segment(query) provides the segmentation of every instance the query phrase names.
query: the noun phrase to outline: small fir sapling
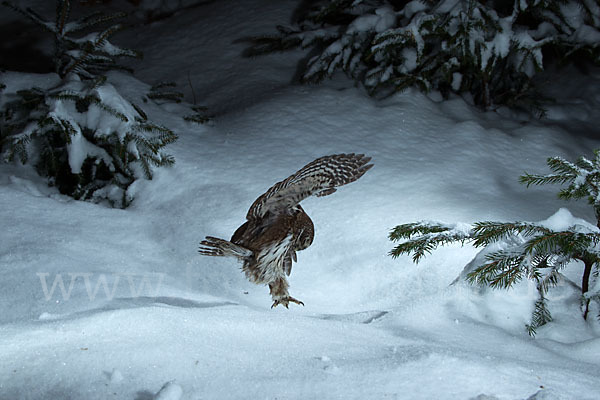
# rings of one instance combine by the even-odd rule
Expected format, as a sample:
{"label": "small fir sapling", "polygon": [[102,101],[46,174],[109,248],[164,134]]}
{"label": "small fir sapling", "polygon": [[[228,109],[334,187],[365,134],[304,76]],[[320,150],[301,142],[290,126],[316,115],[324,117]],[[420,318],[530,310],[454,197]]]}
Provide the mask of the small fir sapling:
{"label": "small fir sapling", "polygon": [[553,227],[543,223],[517,222],[508,223],[487,221],[477,222],[473,225],[430,222],[410,223],[396,226],[389,234],[390,241],[402,241],[389,252],[393,258],[410,253],[415,263],[439,246],[457,242],[485,248],[480,257],[473,261],[481,260],[466,275],[466,280],[472,284],[507,289],[523,279],[533,280],[536,284],[538,295],[530,322],[527,326],[529,334],[535,335],[536,329],[552,320],[547,304],[546,294],[550,288],[557,285],[560,280],[560,271],[573,261],[580,261],[583,267],[581,282],[582,317],[587,320],[592,300],[600,303],[600,285],[597,284],[600,273],[600,224],[600,150],[596,150],[593,161],[582,156],[574,163],[559,157],[549,158],[547,162],[553,173],[544,175],[526,174],[520,177],[520,181],[528,186],[546,184],[569,184],[559,192],[559,198],[574,199],[586,198],[595,211],[597,219],[596,224],[578,223],[567,226],[559,224]]}

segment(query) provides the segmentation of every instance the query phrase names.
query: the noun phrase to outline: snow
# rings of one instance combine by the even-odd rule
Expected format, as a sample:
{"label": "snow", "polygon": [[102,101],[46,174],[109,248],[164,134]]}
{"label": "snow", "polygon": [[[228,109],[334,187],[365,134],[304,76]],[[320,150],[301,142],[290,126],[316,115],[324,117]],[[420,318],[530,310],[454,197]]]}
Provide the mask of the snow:
{"label": "snow", "polygon": [[[386,255],[393,246],[386,236],[396,224],[436,219],[463,229],[478,220],[543,221],[549,228],[595,222],[594,213],[585,201],[565,203],[555,198],[557,187],[525,187],[517,182],[523,171],[547,173],[546,158],[555,155],[572,161],[598,147],[600,70],[593,69],[584,77],[572,70],[551,76],[557,101],[547,119],[537,120],[506,109],[483,113],[456,97],[443,102],[412,89],[382,100],[374,100],[340,75],[320,86],[299,86],[290,82],[302,52],[281,53],[248,60],[240,56],[245,44],[234,41],[246,35],[273,32],[275,24],[286,24],[297,1],[252,0],[253,8],[245,2],[205,2],[153,24],[140,26],[114,36],[113,43],[145,51],[145,60],[136,67],[136,80],[119,73],[109,74],[110,85],[127,99],[140,99],[155,81],[175,81],[190,103],[194,96],[217,115],[212,126],[184,122],[188,105],[141,103],[149,118],[174,130],[181,138],[166,149],[177,158],[174,167],[157,169],[152,181],[138,180],[130,189],[136,200],[126,211],[73,200],[48,187],[29,165],[3,164],[0,170],[0,273],[2,278],[0,326],[0,399],[307,399],[596,399],[599,391],[600,325],[595,318],[583,322],[574,277],[548,292],[553,322],[539,329],[535,340],[525,330],[536,295],[535,286],[524,280],[512,291],[480,290],[461,282],[451,284],[478,251],[457,245],[439,249],[415,266],[407,256],[394,259]],[[242,222],[250,204],[269,187],[319,156],[344,152],[361,152],[373,157],[374,167],[362,178],[327,197],[308,199],[302,204],[316,225],[314,245],[299,253],[290,278],[290,293],[306,305],[272,309],[268,288],[249,283],[234,260],[198,256],[196,248],[205,235],[228,238]],[[26,76],[11,74],[6,86],[26,85]],[[565,270],[567,278],[580,276],[581,267],[574,263]],[[570,109],[587,111],[571,118]]]}
{"label": "snow", "polygon": [[581,233],[598,232],[598,228],[594,225],[583,219],[574,217],[569,210],[565,208],[561,208],[554,214],[546,220],[539,222],[539,225],[555,231],[564,231],[575,226],[581,227]]}
{"label": "snow", "polygon": [[[71,137],[71,141],[67,145],[69,153],[69,164],[72,173],[76,174],[81,172],[82,165],[87,157],[96,157],[100,160],[102,160],[108,165],[112,167],[112,159],[105,150],[91,143],[84,137],[77,124],[72,124],[72,126],[76,128],[77,133]],[[61,116],[65,113],[60,112]]]}
{"label": "snow", "polygon": [[415,1],[411,1],[405,5],[404,10],[404,14],[406,18],[410,19],[415,14],[421,11],[423,11],[427,9],[426,5],[421,1],[419,0],[413,0]]}
{"label": "snow", "polygon": [[452,79],[451,86],[453,89],[453,90],[457,91],[460,89],[462,82],[462,74],[458,73],[459,72],[454,72],[452,75]]}
{"label": "snow", "polygon": [[[511,43],[513,16],[503,18],[499,18],[498,22],[501,27],[501,32],[497,32],[490,44],[486,43],[486,47],[489,48],[490,52],[502,58],[506,57],[509,52]],[[487,54],[485,57],[485,61],[483,60],[484,56],[482,54],[482,69],[484,69],[491,54]]]}
{"label": "snow", "polygon": [[401,70],[404,72],[410,72],[417,68],[418,64],[417,63],[418,56],[417,51],[411,48],[405,48],[401,50],[401,55],[404,61],[401,66]]}
{"label": "snow", "polygon": [[375,14],[370,14],[358,17],[348,26],[347,33],[370,31],[373,31],[379,33],[384,31],[393,27],[396,21],[396,16],[392,7],[386,6],[375,10]]}
{"label": "snow", "polygon": [[437,6],[436,4],[436,11],[443,14],[443,13],[447,13],[452,10],[456,7],[461,7],[462,5],[459,0],[443,0],[445,1],[441,1]]}
{"label": "snow", "polygon": [[597,44],[600,40],[600,31],[589,26],[585,25],[580,27],[580,28],[574,35],[573,39],[578,42],[592,45]]}

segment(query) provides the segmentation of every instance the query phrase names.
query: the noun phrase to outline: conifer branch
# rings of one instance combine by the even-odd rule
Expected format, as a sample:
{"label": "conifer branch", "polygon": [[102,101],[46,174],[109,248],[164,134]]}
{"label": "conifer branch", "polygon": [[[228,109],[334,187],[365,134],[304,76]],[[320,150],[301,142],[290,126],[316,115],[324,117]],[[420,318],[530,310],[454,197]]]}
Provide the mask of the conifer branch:
{"label": "conifer branch", "polygon": [[143,110],[143,109],[134,103],[131,103],[132,106],[136,111],[140,117],[140,122],[143,122],[148,120],[148,116],[147,115]]}
{"label": "conifer branch", "polygon": [[523,222],[506,223],[487,221],[474,223],[473,234],[473,244],[478,247],[486,246],[490,244],[513,235],[520,234],[527,236],[530,236],[534,234],[542,234],[549,233],[550,230],[541,226]]}
{"label": "conifer branch", "polygon": [[24,9],[16,5],[12,1],[3,0],[2,5],[7,7],[23,15],[29,19],[43,28],[55,34],[55,31],[47,21],[30,8],[26,8]]}
{"label": "conifer branch", "polygon": [[65,32],[65,26],[70,14],[71,4],[70,0],[57,0],[56,23],[56,31],[59,36],[63,36]]}
{"label": "conifer branch", "polygon": [[550,253],[559,254],[571,254],[576,255],[586,251],[592,241],[593,234],[586,234],[569,231],[561,231],[557,232],[549,232],[532,238],[525,243],[524,250],[526,254],[546,254]]}
{"label": "conifer branch", "polygon": [[538,300],[534,303],[534,309],[531,320],[530,324],[526,324],[526,328],[530,336],[535,336],[538,328],[552,321],[552,318],[549,310],[547,306],[547,301],[542,291],[539,291],[539,296]]}
{"label": "conifer branch", "polygon": [[488,262],[480,266],[468,273],[466,278],[469,283],[474,284],[488,286],[495,288],[499,288],[508,289],[521,280],[524,272],[523,265],[525,258],[524,254],[504,251],[500,251],[489,254],[485,257]]}
{"label": "conifer branch", "polygon": [[569,181],[571,177],[560,174],[537,175],[526,173],[519,178],[519,182],[526,185],[528,187],[532,185],[557,184],[562,184]]}
{"label": "conifer branch", "polygon": [[392,230],[389,235],[390,240],[395,241],[403,239],[409,239],[408,241],[399,244],[392,249],[389,254],[394,258],[396,258],[403,254],[408,254],[413,253],[413,262],[418,263],[422,257],[430,253],[438,247],[455,242],[459,242],[463,243],[471,238],[470,232],[452,227],[436,223],[421,222],[418,223],[399,225]]}
{"label": "conifer branch", "polygon": [[146,96],[147,98],[155,101],[160,100],[166,102],[170,102],[179,103],[183,100],[184,94],[174,89],[176,86],[176,84],[172,82],[162,82],[151,87],[150,92]]}

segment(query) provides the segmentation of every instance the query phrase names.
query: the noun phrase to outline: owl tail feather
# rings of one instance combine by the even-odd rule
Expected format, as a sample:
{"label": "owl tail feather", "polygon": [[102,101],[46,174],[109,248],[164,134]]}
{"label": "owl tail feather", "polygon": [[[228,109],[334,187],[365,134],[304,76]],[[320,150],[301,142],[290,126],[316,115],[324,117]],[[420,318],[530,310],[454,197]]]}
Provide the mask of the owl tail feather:
{"label": "owl tail feather", "polygon": [[207,236],[206,239],[200,242],[200,246],[198,252],[203,255],[212,256],[228,256],[235,257],[242,260],[249,258],[253,255],[252,251],[229,241],[215,237]]}

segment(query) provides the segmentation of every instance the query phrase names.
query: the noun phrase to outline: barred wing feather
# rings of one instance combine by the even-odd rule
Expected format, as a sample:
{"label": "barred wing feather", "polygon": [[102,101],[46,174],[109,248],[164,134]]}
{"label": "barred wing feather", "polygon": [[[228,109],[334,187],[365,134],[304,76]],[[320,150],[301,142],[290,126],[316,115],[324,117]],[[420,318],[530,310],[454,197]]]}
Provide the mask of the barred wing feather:
{"label": "barred wing feather", "polygon": [[374,165],[367,163],[372,159],[361,154],[350,153],[325,156],[314,160],[286,179],[273,185],[269,190],[258,198],[252,205],[247,215],[247,220],[262,218],[268,211],[272,214],[278,214],[296,205],[311,195],[319,197],[334,193],[337,187],[353,182],[359,178]]}

